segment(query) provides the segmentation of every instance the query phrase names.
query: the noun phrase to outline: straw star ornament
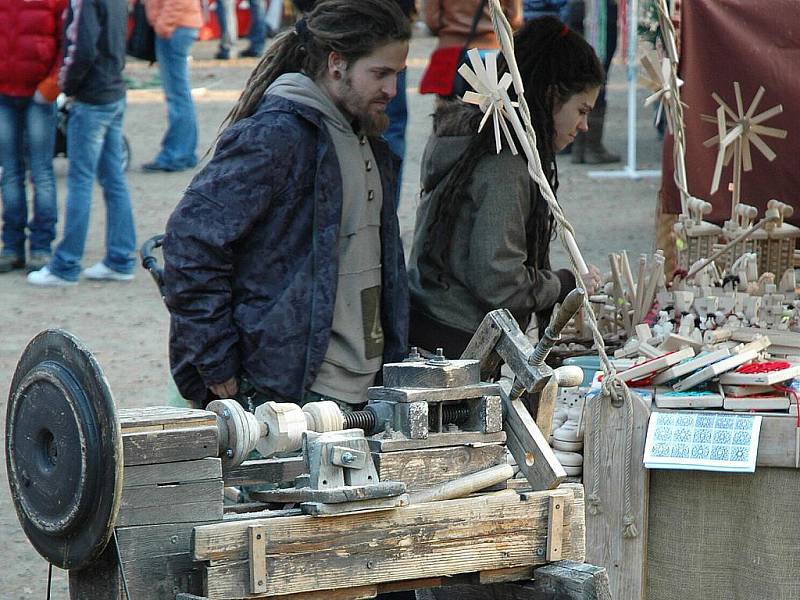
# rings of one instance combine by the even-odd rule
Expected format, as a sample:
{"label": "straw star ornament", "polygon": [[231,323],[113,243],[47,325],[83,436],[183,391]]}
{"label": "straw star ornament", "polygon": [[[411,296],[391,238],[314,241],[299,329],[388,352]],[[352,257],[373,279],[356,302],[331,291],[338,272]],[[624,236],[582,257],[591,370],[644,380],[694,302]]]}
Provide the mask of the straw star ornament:
{"label": "straw star ornament", "polygon": [[[497,63],[497,53],[491,52],[487,54],[485,65],[482,60],[478,50],[473,48],[468,51],[467,55],[472,68],[466,64],[460,65],[459,72],[475,91],[467,91],[462,98],[465,102],[479,106],[484,114],[477,131],[481,132],[488,121],[492,117],[495,137],[496,151],[499,155],[502,148],[502,138],[504,136],[513,155],[518,155],[517,149],[507,123],[509,116],[505,109],[503,96],[508,97],[508,90],[512,83],[512,77],[510,73],[506,73],[498,80]],[[516,108],[518,103],[512,101],[511,106]]]}

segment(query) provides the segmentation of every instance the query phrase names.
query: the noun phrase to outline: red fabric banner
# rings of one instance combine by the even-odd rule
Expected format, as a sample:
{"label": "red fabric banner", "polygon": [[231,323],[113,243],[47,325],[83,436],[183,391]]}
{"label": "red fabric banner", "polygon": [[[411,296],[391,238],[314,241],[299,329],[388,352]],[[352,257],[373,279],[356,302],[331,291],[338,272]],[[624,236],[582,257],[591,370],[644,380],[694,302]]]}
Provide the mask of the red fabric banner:
{"label": "red fabric banner", "polygon": [[[718,147],[704,148],[703,142],[717,133],[717,125],[700,120],[700,114],[714,115],[718,106],[711,95],[714,91],[736,112],[734,81],[740,82],[745,112],[761,85],[766,90],[755,114],[761,113],[781,103],[784,112],[765,121],[761,125],[788,130],[787,139],[761,136],[778,157],[771,163],[751,144],[753,171],[742,171],[741,202],[758,207],[762,216],[767,202],[774,198],[793,206],[796,212],[788,221],[800,226],[800,3],[796,0],[690,0],[681,3],[680,38],[680,76],[685,82],[681,89],[682,98],[689,108],[684,110],[686,138],[686,165],[689,193],[712,203],[713,211],[708,220],[719,224],[730,217],[731,195],[727,185],[732,181],[732,161],[723,170],[718,191],[711,197],[710,193]],[[680,199],[673,178],[672,137],[667,135],[664,142],[662,191],[665,213],[680,213]]]}

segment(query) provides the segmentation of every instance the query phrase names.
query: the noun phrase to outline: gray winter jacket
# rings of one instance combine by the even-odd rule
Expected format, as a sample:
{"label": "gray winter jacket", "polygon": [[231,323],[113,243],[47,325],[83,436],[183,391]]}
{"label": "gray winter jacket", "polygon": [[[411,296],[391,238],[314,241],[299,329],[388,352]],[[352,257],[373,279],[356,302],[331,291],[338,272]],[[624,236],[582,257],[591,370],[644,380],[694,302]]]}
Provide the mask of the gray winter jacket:
{"label": "gray winter jacket", "polygon": [[534,312],[549,312],[575,285],[574,277],[568,270],[550,271],[548,258],[537,265],[528,256],[528,228],[531,213],[537,202],[544,202],[528,173],[524,155],[514,155],[505,147],[499,155],[491,153],[480,159],[474,171],[469,191],[449,236],[452,242],[448,262],[444,264],[425,250],[430,226],[440,202],[443,185],[453,166],[466,149],[474,133],[470,125],[470,107],[460,103],[447,112],[439,111],[422,160],[422,194],[417,214],[414,242],[408,269],[412,311],[412,333],[414,312],[421,313],[431,320],[467,333],[474,332],[487,312],[499,308],[507,308],[522,326],[526,326]]}

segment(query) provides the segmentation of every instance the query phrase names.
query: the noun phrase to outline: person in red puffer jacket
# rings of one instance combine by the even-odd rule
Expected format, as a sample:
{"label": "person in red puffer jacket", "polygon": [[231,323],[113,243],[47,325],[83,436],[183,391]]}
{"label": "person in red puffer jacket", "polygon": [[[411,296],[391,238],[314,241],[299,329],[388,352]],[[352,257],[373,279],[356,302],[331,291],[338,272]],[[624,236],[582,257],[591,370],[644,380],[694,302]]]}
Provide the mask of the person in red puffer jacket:
{"label": "person in red puffer jacket", "polygon": [[[59,92],[56,79],[61,62],[63,43],[63,14],[68,0],[0,0],[0,169],[0,192],[2,196],[2,250],[0,254],[0,274],[26,267],[26,238],[29,243],[28,270],[36,270],[46,264],[50,256],[57,218],[56,188],[52,164],[56,124],[55,99]],[[33,187],[33,217],[28,223],[28,210],[25,186],[26,169],[30,170]]]}

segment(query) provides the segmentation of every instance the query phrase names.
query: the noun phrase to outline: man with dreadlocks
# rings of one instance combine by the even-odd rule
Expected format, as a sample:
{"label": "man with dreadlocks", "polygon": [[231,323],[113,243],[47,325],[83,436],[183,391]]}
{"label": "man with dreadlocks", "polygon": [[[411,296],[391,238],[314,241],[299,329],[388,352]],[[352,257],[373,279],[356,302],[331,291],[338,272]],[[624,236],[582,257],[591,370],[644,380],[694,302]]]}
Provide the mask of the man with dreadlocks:
{"label": "man with dreadlocks", "polygon": [[165,299],[171,314],[170,357],[173,376],[183,396],[201,406],[214,397],[233,397],[242,391],[254,404],[269,400],[304,402],[330,398],[345,406],[362,404],[383,362],[399,360],[405,355],[408,317],[407,283],[394,201],[397,163],[379,136],[389,123],[384,110],[396,93],[396,76],[405,66],[410,36],[410,23],[393,0],[322,0],[293,30],[280,34],[255,68],[218,141],[213,159],[193,180],[169,220],[164,241]]}
{"label": "man with dreadlocks", "polygon": [[[549,245],[555,228],[545,199],[529,175],[524,155],[514,155],[508,147],[496,154],[493,128],[487,127],[477,133],[482,114],[478,108],[456,100],[439,102],[434,117],[434,130],[424,152],[422,163],[422,193],[409,268],[411,300],[410,344],[428,349],[443,347],[447,356],[460,356],[486,313],[497,308],[508,308],[524,330],[535,312],[545,324],[554,305],[576,286],[570,270],[550,270]],[[554,190],[558,187],[556,153],[574,140],[579,131],[587,131],[587,116],[595,102],[604,79],[602,67],[590,45],[555,17],[545,17],[529,22],[515,34],[515,53],[529,106],[543,168]],[[497,61],[500,75],[509,70],[502,57]],[[600,279],[594,267],[589,279]]]}

